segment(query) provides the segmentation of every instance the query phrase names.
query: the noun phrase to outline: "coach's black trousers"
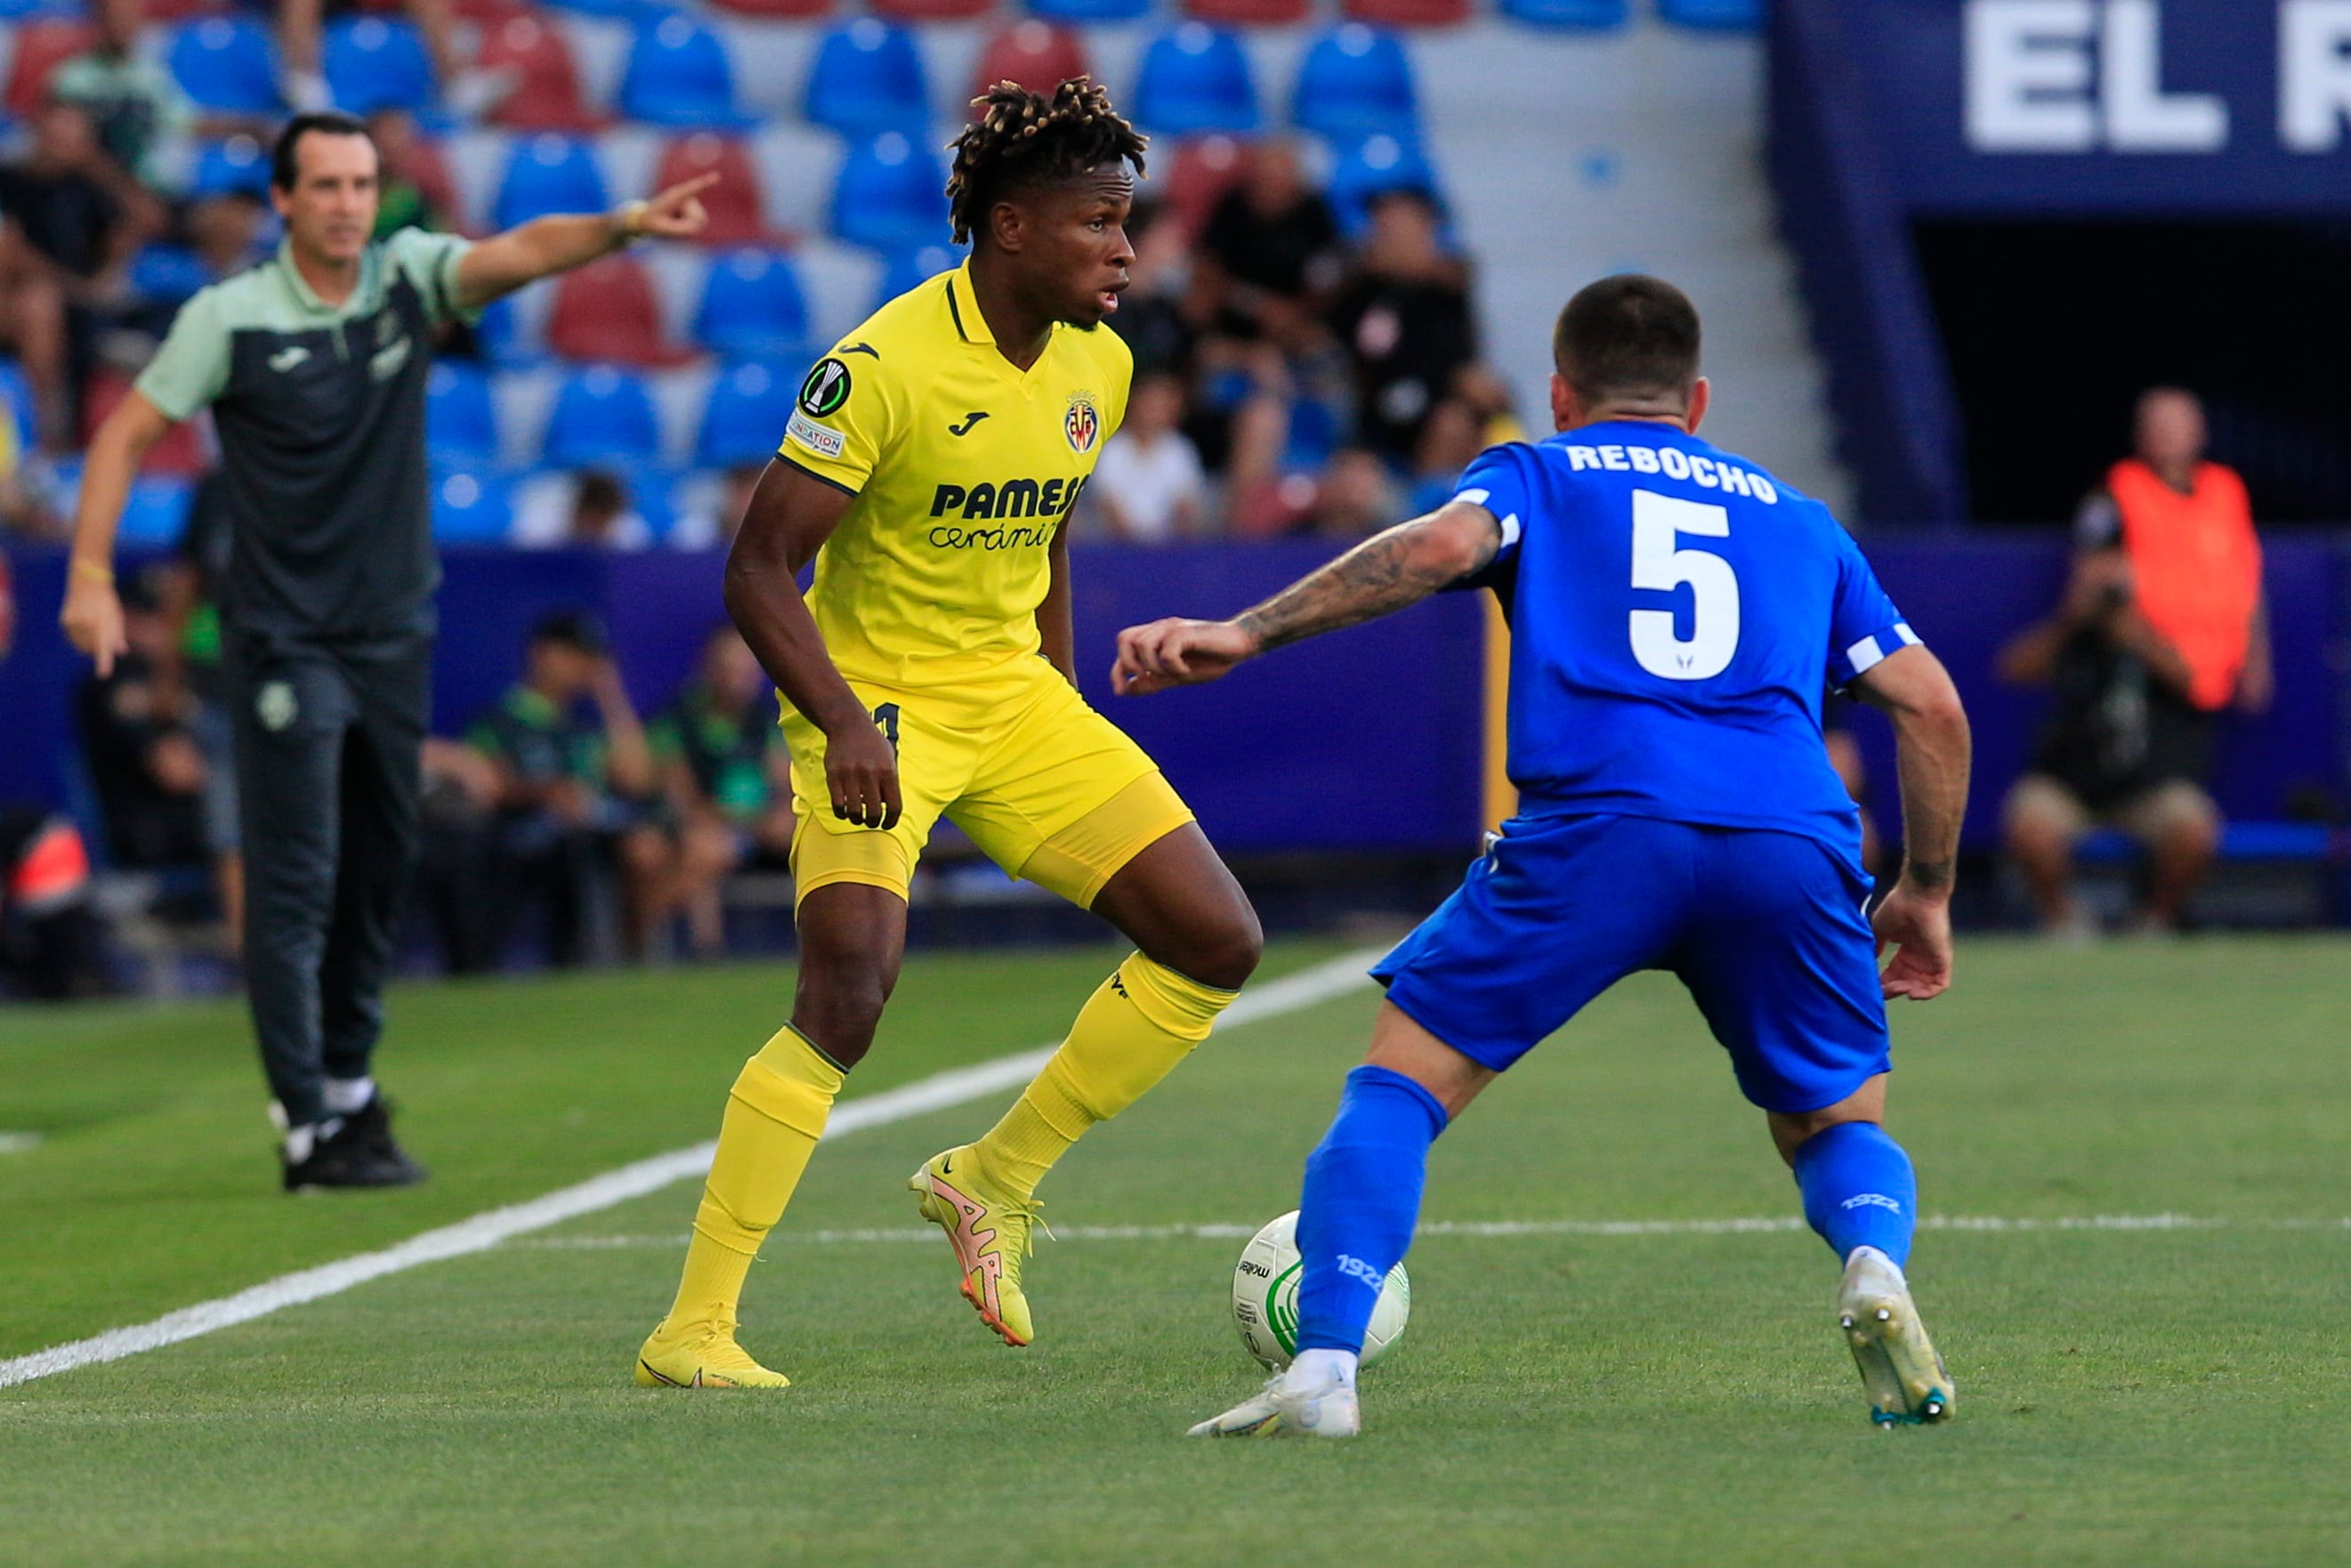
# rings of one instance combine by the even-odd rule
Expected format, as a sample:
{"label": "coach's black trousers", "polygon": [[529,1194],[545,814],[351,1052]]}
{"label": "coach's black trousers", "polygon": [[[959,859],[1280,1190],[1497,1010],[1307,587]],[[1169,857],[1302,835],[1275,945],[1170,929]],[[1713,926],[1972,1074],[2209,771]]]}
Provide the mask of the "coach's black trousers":
{"label": "coach's black trousers", "polygon": [[392,955],[394,924],[416,851],[421,747],[428,715],[431,638],[420,632],[320,643],[236,629],[226,638],[246,886],[245,958],[250,1006],[269,1087],[293,1124],[322,1120],[324,1079],[365,1077],[381,1027],[381,989]]}

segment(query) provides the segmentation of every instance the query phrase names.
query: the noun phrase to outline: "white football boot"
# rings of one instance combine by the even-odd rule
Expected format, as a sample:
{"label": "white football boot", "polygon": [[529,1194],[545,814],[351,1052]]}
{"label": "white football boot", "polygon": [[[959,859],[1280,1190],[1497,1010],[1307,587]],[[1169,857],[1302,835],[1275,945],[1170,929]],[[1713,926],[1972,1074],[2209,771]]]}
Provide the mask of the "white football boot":
{"label": "white football boot", "polygon": [[1360,1431],[1360,1410],[1354,1381],[1355,1356],[1341,1352],[1303,1352],[1288,1370],[1270,1379],[1258,1395],[1219,1416],[1189,1427],[1187,1435],[1195,1437],[1311,1437],[1332,1438],[1353,1437]]}
{"label": "white football boot", "polygon": [[1918,1316],[1902,1270],[1886,1253],[1873,1247],[1860,1247],[1850,1257],[1838,1291],[1838,1320],[1852,1350],[1871,1402],[1873,1420],[1882,1426],[1936,1423],[1951,1417],[1955,1388]]}

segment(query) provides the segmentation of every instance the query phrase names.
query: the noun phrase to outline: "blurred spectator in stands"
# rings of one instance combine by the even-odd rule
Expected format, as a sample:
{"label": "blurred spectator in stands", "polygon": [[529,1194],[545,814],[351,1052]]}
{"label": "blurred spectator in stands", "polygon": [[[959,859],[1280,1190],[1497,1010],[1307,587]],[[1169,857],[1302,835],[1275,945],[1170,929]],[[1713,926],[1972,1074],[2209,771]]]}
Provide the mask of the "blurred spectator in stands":
{"label": "blurred spectator in stands", "polygon": [[74,105],[50,101],[35,117],[30,152],[24,160],[0,171],[0,329],[22,363],[36,402],[36,424],[44,448],[62,454],[78,445],[73,368],[85,359],[94,309],[121,306],[128,300],[127,265],[141,243],[162,229],[162,208],[99,147],[89,115]]}
{"label": "blurred spectator in stands", "polygon": [[1196,347],[1215,313],[1195,275],[1182,225],[1158,203],[1140,203],[1131,214],[1125,229],[1135,257],[1129,269],[1129,285],[1109,323],[1133,352],[1136,380],[1157,372],[1188,378],[1193,371]]}
{"label": "blurred spectator in stands", "polygon": [[56,100],[79,108],[90,120],[98,141],[113,162],[153,193],[169,193],[176,152],[196,120],[195,107],[170,73],[140,48],[147,21],[144,0],[95,0],[89,8],[98,37],[92,48],[62,63],[49,78],[48,92]]}
{"label": "blurred spectator in stands", "polygon": [[49,504],[42,485],[28,483],[20,437],[24,412],[17,409],[13,390],[0,385],[0,534],[35,539],[59,538],[67,533],[66,525]]}
{"label": "blurred spectator in stands", "polygon": [[1184,408],[1184,384],[1172,373],[1158,371],[1139,375],[1134,382],[1124,423],[1104,448],[1084,493],[1085,502],[1109,538],[1153,545],[1201,533],[1206,517],[1207,479],[1196,448],[1176,425]]}
{"label": "blurred spectator in stands", "polygon": [[[469,69],[457,46],[456,19],[451,0],[405,0],[402,8],[422,37],[431,60],[444,106],[457,118],[469,120],[487,112],[513,92],[518,82],[511,73]],[[322,17],[347,8],[336,0],[276,0],[277,31],[285,73],[284,96],[297,112],[335,108],[321,66]]]}
{"label": "blurred spectator in stands", "polygon": [[454,226],[442,205],[447,193],[433,189],[430,167],[425,162],[416,123],[408,111],[385,108],[368,117],[369,134],[378,149],[381,194],[373,236],[381,239],[406,227],[442,232]]}
{"label": "blurred spectator in stands", "polygon": [[[501,893],[545,904],[552,962],[574,966],[586,957],[593,899],[605,864],[617,862],[622,882],[624,951],[640,956],[673,853],[665,836],[646,813],[656,784],[653,756],[598,623],[581,612],[559,612],[543,618],[529,634],[523,678],[468,733],[468,742],[496,768]],[[582,706],[593,706],[594,719],[583,719]]]}
{"label": "blurred spectator in stands", "polygon": [[171,622],[163,613],[153,585],[142,577],[124,583],[121,595],[128,653],[115,658],[110,674],[87,676],[78,696],[78,728],[113,862],[127,869],[153,869],[205,863],[212,852],[204,830],[204,793],[207,779],[206,760],[192,728],[196,705],[182,680]]}
{"label": "blurred spectator in stands", "polygon": [[1316,332],[1319,307],[1343,277],[1342,235],[1328,202],[1307,183],[1293,142],[1275,137],[1260,142],[1249,152],[1247,176],[1217,201],[1204,226],[1195,267],[1202,268],[1221,312],[1220,330],[1235,337],[1270,339],[1287,349],[1301,348]]}
{"label": "blurred spectator in stands", "polygon": [[2077,560],[2060,612],[2019,637],[2001,657],[2005,678],[2053,684],[2058,708],[2030,773],[2010,796],[2006,829],[2045,926],[2065,932],[2084,927],[2071,892],[2073,843],[2093,820],[2111,821],[2147,844],[2153,864],[2141,924],[2159,930],[2176,927],[2220,841],[2220,815],[2206,790],[2216,714],[2229,706],[2265,711],[2274,692],[2259,543],[2243,483],[2231,469],[2205,460],[2206,427],[2200,402],[2179,388],[2151,388],[2136,410],[2134,455],[2116,465],[2076,517]]}
{"label": "blurred spectator in stands", "polygon": [[263,198],[247,189],[229,189],[199,198],[188,204],[182,222],[189,246],[204,267],[206,283],[217,281],[247,268],[268,255],[265,239],[269,214]]}
{"label": "blurred spectator in stands", "polygon": [[515,544],[528,548],[571,548],[640,550],[653,543],[651,527],[633,506],[627,482],[612,471],[592,469],[580,472],[569,485],[537,488],[518,506],[509,537]]}
{"label": "blurred spectator in stands", "polygon": [[1405,509],[1408,515],[1419,516],[1437,509],[1451,498],[1462,472],[1489,444],[1480,416],[1468,402],[1459,398],[1447,398],[1431,410],[1416,444]]}
{"label": "blurred spectator in stands", "polygon": [[1454,388],[1458,373],[1476,361],[1479,348],[1465,264],[1444,247],[1438,204],[1426,191],[1402,189],[1380,193],[1370,202],[1368,232],[1351,275],[1332,302],[1328,318],[1332,329],[1353,357],[1357,378],[1356,439],[1399,468],[1411,462],[1423,426],[1440,400]]}
{"label": "blurred spectator in stands", "polygon": [[1391,480],[1389,470],[1378,455],[1363,448],[1345,448],[1332,455],[1316,481],[1313,503],[1306,523],[1312,532],[1326,538],[1353,539],[1369,536],[1403,519],[1403,504]]}
{"label": "blurred spectator in stands", "polygon": [[[89,862],[84,841],[71,821],[37,802],[0,802],[0,976],[23,993],[47,1000],[94,993],[101,988],[97,962],[97,926],[89,904]],[[7,556],[0,553],[0,664],[5,664],[13,645],[17,612]]]}
{"label": "blurred spectator in stands", "polygon": [[753,654],[730,624],[722,623],[709,635],[696,673],[648,727],[648,741],[660,773],[674,840],[673,868],[663,913],[684,913],[695,954],[712,957],[724,950],[721,886],[727,876],[745,866],[788,872],[793,828],[789,752],[782,742],[773,687]]}
{"label": "blurred spectator in stands", "polygon": [[503,936],[496,826],[503,778],[496,763],[471,746],[428,735],[421,748],[420,845],[416,895],[430,923],[447,973],[463,975],[485,971],[496,967]]}

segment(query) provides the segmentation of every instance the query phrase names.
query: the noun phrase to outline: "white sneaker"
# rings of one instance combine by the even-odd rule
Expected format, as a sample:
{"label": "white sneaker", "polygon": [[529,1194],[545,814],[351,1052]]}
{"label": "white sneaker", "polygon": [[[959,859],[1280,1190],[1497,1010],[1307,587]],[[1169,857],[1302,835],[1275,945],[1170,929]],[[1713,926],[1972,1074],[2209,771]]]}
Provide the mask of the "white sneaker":
{"label": "white sneaker", "polygon": [[1269,1380],[1258,1396],[1217,1416],[1190,1427],[1187,1435],[1195,1437],[1310,1437],[1342,1438],[1356,1437],[1360,1429],[1360,1407],[1353,1379],[1333,1368],[1302,1368],[1294,1363],[1290,1369]]}
{"label": "white sneaker", "polygon": [[1877,1248],[1856,1248],[1844,1270],[1838,1296],[1839,1322],[1852,1350],[1872,1405],[1872,1419],[1882,1426],[1940,1422],[1951,1416],[1955,1388],[1920,1320],[1901,1269]]}

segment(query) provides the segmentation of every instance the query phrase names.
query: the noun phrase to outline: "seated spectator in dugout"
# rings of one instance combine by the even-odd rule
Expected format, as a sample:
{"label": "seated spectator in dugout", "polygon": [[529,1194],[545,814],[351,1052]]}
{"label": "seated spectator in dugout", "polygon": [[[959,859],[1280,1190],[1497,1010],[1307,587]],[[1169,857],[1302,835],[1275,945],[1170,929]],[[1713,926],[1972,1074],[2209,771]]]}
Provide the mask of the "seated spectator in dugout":
{"label": "seated spectator in dugout", "polygon": [[126,869],[149,870],[208,863],[213,855],[205,827],[206,760],[193,727],[198,704],[183,678],[172,626],[147,580],[126,580],[121,592],[128,652],[116,658],[110,674],[88,676],[78,695],[79,729],[113,863]]}
{"label": "seated spectator in dugout", "polygon": [[684,914],[694,953],[707,957],[723,953],[725,937],[720,892],[726,877],[747,866],[788,872],[794,823],[788,749],[783,742],[774,689],[748,647],[731,625],[722,623],[709,635],[696,673],[647,729],[675,839],[674,861],[661,915]]}
{"label": "seated spectator in dugout", "polygon": [[[523,678],[468,731],[468,743],[495,765],[498,774],[496,840],[502,896],[541,902],[548,912],[549,957],[559,967],[577,965],[588,956],[595,894],[607,863],[618,862],[622,904],[622,945],[628,956],[641,957],[673,857],[668,839],[649,813],[656,779],[652,754],[599,625],[588,615],[565,610],[545,616],[529,633]],[[503,951],[507,920],[500,919],[497,948]]]}

